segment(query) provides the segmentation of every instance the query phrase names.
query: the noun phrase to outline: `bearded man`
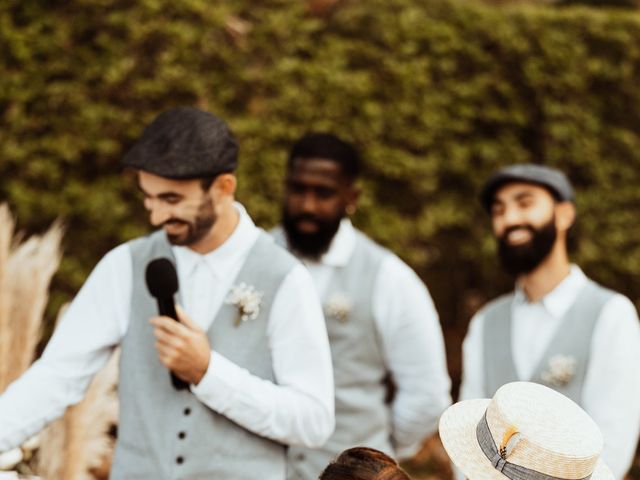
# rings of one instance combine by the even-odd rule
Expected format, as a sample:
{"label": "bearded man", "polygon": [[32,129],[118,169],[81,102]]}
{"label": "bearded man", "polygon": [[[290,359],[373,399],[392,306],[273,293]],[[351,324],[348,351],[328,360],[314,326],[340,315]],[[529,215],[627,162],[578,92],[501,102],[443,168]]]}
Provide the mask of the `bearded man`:
{"label": "bearded man", "polygon": [[515,291],[490,302],[472,318],[463,347],[464,360],[461,399],[491,398],[501,385],[514,381],[530,381],[546,385],[569,397],[585,409],[602,430],[605,442],[603,457],[618,479],[622,479],[631,464],[640,429],[640,327],[635,307],[625,296],[607,289],[588,279],[579,267],[570,263],[566,239],[576,217],[573,188],[565,175],[558,170],[538,165],[523,164],[506,167],[489,178],[481,192],[482,205],[490,215],[493,232],[498,242],[498,251],[502,267],[516,279]]}
{"label": "bearded man", "polygon": [[[93,375],[105,364],[115,346],[121,345],[119,390],[120,419],[111,479],[190,479],[285,480],[286,445],[313,447],[323,444],[333,430],[333,386],[330,353],[320,304],[307,270],[253,223],[243,206],[234,201],[238,147],[224,121],[196,108],[181,107],[164,112],[151,123],[123,160],[124,166],[135,170],[151,224],[159,230],[115,248],[100,261],[64,316],[40,360],[0,396],[0,452],[20,444],[81,399]],[[158,314],[157,305],[145,286],[145,266],[156,257],[166,257],[176,265],[180,288],[177,295],[179,322]],[[187,387],[178,389],[170,379],[169,371]]]}
{"label": "bearded man", "polygon": [[[359,154],[353,146],[332,134],[311,133],[298,140],[291,149],[287,168],[282,226],[274,232],[277,241],[294,253],[309,269],[323,303],[335,374],[336,429],[326,444],[319,448],[291,447],[288,453],[288,480],[316,480],[328,463],[349,447],[364,446],[377,449],[399,458],[410,457],[418,450],[424,438],[435,432],[440,414],[450,403],[450,382],[446,367],[443,338],[438,316],[428,291],[417,275],[391,251],[377,244],[354,227],[348,217],[355,212],[359,191],[356,181],[360,170]],[[388,400],[385,379],[389,379],[395,387],[393,398]]]}

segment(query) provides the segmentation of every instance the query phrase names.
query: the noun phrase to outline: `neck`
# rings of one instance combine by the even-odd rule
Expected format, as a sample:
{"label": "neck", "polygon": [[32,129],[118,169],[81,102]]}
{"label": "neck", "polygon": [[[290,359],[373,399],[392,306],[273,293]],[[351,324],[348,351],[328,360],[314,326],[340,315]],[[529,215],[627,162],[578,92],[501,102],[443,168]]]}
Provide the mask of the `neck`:
{"label": "neck", "polygon": [[199,241],[188,247],[199,254],[206,254],[220,247],[234,232],[239,222],[240,216],[232,201],[222,204],[215,222],[208,234]]}
{"label": "neck", "polygon": [[518,277],[518,281],[530,302],[537,302],[557,287],[570,273],[570,264],[566,248],[557,242],[549,255],[532,271]]}

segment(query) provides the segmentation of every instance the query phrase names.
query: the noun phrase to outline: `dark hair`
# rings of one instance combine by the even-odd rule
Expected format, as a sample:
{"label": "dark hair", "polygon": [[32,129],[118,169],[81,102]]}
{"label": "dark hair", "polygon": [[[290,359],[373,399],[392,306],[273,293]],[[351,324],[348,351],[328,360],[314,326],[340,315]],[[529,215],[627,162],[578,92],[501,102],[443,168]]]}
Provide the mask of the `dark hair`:
{"label": "dark hair", "polygon": [[224,171],[222,172],[216,174],[216,175],[199,178],[201,187],[204,191],[208,190],[217,178],[222,175],[225,174],[231,173],[232,175],[235,171]]}
{"label": "dark hair", "polygon": [[309,133],[298,140],[293,146],[290,152],[287,167],[290,171],[292,167],[294,160],[302,159],[319,158],[328,159],[334,161],[340,165],[343,173],[349,181],[353,181],[360,175],[360,157],[355,147],[349,143],[332,134],[326,133]]}
{"label": "dark hair", "polygon": [[411,480],[394,459],[382,452],[371,448],[363,447],[355,447],[343,451],[338,458],[327,466],[320,476],[318,480]]}
{"label": "dark hair", "polygon": [[201,188],[205,191],[209,189],[217,177],[218,176],[211,176],[199,179],[200,180]]}

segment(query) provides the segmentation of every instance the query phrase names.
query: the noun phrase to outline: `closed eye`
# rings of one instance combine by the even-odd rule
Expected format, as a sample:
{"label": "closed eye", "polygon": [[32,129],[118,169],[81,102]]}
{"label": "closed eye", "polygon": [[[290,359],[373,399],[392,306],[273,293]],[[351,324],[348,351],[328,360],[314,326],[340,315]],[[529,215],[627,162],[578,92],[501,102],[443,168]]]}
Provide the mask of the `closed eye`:
{"label": "closed eye", "polygon": [[336,194],[336,190],[334,189],[322,187],[316,189],[316,194],[319,198],[323,199],[327,199],[330,198]]}
{"label": "closed eye", "polygon": [[524,192],[516,197],[517,204],[521,207],[527,207],[531,206],[534,202],[535,200],[534,195],[528,192]]}
{"label": "closed eye", "polygon": [[184,196],[174,193],[162,193],[156,197],[163,201],[170,204],[176,204],[183,200]]}

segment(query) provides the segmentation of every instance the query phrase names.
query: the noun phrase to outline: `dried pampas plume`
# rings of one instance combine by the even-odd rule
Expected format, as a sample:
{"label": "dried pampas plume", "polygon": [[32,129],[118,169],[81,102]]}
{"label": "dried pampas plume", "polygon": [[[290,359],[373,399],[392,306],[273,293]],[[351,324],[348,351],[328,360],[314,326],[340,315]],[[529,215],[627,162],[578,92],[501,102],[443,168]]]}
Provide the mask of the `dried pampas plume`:
{"label": "dried pampas plume", "polygon": [[[15,221],[6,204],[0,204],[0,393],[26,370],[33,361],[36,347],[40,338],[43,315],[47,304],[49,284],[61,260],[61,242],[64,230],[60,221],[56,221],[44,235],[31,237],[23,241],[22,236],[15,233]],[[19,451],[28,456],[15,468],[22,473],[36,473],[46,480],[91,480],[107,478],[111,462],[114,440],[109,433],[117,423],[118,405],[116,396],[117,364],[117,355],[113,355],[104,369],[95,376],[82,402],[68,410],[63,418],[52,424],[34,441],[25,443]],[[32,454],[37,448],[37,466],[33,469]],[[64,315],[62,309],[58,319]]]}
{"label": "dried pampas plume", "polygon": [[84,480],[107,479],[111,464],[115,440],[110,434],[118,420],[118,404],[116,390],[119,351],[116,351],[107,364],[94,378],[82,402],[68,409],[64,417],[51,424],[42,434],[38,472],[44,480]]}
{"label": "dried pampas plume", "polygon": [[61,250],[60,246],[64,230],[60,221],[56,221],[43,236],[33,236],[22,242],[19,235],[14,237],[15,222],[6,204],[1,204],[0,209],[0,392],[27,369],[32,362],[36,346],[40,338],[43,315],[48,301],[48,290],[51,279],[58,267],[61,257]]}

